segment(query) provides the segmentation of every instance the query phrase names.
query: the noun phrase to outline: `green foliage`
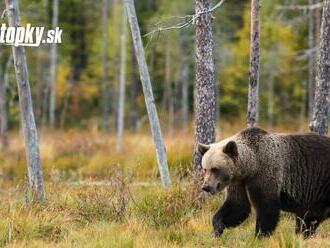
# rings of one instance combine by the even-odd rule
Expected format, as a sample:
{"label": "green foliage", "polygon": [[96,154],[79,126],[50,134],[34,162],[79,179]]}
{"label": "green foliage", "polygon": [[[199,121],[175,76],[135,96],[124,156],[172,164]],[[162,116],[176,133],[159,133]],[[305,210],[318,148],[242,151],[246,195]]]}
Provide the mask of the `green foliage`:
{"label": "green foliage", "polygon": [[[57,114],[60,115],[68,89],[69,78],[73,75],[75,79],[73,93],[69,101],[69,112],[66,127],[88,128],[89,119],[94,119],[100,128],[102,122],[102,108],[103,54],[102,9],[101,2],[74,0],[60,1],[59,25],[63,30],[63,42],[58,47],[59,54],[57,76]],[[281,0],[262,2],[261,15],[261,28],[260,119],[266,122],[268,104],[270,100],[274,101],[274,121],[298,114],[307,101],[306,95],[307,61],[304,51],[307,47],[307,20],[304,13],[293,11],[278,12],[275,6],[283,4]],[[246,110],[248,82],[250,27],[250,5],[244,0],[227,1],[215,12],[213,25],[215,45],[214,49],[217,78],[220,90],[219,97],[220,111],[223,118],[239,117],[244,118]],[[159,33],[143,38],[148,65],[152,80],[156,103],[163,116],[167,116],[169,109],[166,103],[166,88],[172,87],[176,116],[180,116],[181,82],[180,76],[182,52],[180,46],[180,35],[187,36],[184,46],[188,49],[189,79],[189,111],[193,111],[194,59],[194,27],[190,26],[180,30],[173,30]],[[185,20],[183,17],[194,13],[194,3],[189,0],[179,1],[136,1],[137,10],[141,33],[145,34],[160,27],[172,26]],[[37,120],[41,123],[44,101],[49,75],[49,54],[48,47],[44,45],[40,48],[27,48],[26,51]],[[110,33],[110,44],[108,51],[110,58],[111,101],[110,103],[114,120],[116,104],[119,66],[120,37],[123,8],[120,1],[113,1],[110,7],[108,25]],[[21,4],[22,21],[37,26],[51,27],[52,2],[36,0],[28,3],[24,0]],[[9,92],[10,120],[10,127],[19,126],[18,99],[12,69]],[[141,88],[139,86],[137,100],[138,113],[141,118],[145,115],[145,105]],[[134,56],[128,56],[126,76],[127,80],[127,92],[130,92],[132,68],[131,61]],[[170,57],[170,77],[167,86],[165,80],[165,71],[166,52]],[[269,99],[266,85],[272,76],[274,83],[274,99]],[[8,57],[9,49],[5,49],[0,61],[3,68]],[[130,111],[132,104],[127,96],[126,112]],[[131,39],[127,45],[127,53],[132,55]],[[161,122],[166,122],[167,118],[161,118]],[[300,22],[295,20],[301,18]]]}
{"label": "green foliage", "polygon": [[[299,62],[297,63],[294,55],[297,48],[298,39],[298,35],[290,24],[281,23],[276,21],[276,16],[273,12],[273,8],[267,8],[269,4],[263,4],[261,20],[261,64],[260,85],[261,95],[267,94],[267,84],[271,77],[273,77],[275,86],[274,95],[274,100],[275,112],[279,111],[282,115],[286,115],[290,109],[299,110],[301,106],[302,93],[301,74],[301,66]],[[242,29],[236,33],[237,41],[227,45],[231,55],[230,54],[228,61],[221,70],[221,77],[223,81],[221,85],[221,94],[224,97],[220,99],[220,105],[225,114],[240,116],[245,114],[246,110],[248,82],[249,59],[250,45],[249,46],[250,32],[250,6],[247,5],[244,10]],[[261,110],[266,109],[268,97],[261,99]],[[265,116],[264,110],[261,116]]]}

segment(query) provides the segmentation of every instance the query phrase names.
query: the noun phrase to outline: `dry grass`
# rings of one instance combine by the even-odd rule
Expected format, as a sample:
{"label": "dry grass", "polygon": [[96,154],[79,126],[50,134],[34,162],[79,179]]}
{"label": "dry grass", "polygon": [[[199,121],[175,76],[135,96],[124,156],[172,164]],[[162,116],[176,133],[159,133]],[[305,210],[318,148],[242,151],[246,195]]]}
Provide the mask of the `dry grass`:
{"label": "dry grass", "polygon": [[[0,182],[0,246],[17,247],[275,247],[329,247],[330,226],[329,222],[324,223],[318,231],[316,236],[308,240],[294,234],[294,221],[291,215],[282,214],[280,226],[271,238],[260,240],[254,240],[254,215],[238,228],[227,230],[219,240],[212,237],[211,217],[221,204],[222,195],[202,201],[198,199],[195,187],[191,182],[191,155],[193,140],[191,132],[178,132],[171,137],[166,137],[167,150],[174,184],[169,190],[161,189],[152,140],[148,134],[126,135],[124,151],[117,153],[113,135],[105,136],[98,132],[71,131],[66,133],[44,131],[41,136],[41,149],[43,165],[47,188],[47,204],[40,206],[26,206],[24,193],[25,167],[24,151],[21,137],[15,134],[11,134],[11,148],[5,153],[0,154],[2,180]],[[236,123],[224,123],[221,128],[221,137],[230,136],[242,127]],[[276,130],[285,131],[286,127],[277,127]]]}

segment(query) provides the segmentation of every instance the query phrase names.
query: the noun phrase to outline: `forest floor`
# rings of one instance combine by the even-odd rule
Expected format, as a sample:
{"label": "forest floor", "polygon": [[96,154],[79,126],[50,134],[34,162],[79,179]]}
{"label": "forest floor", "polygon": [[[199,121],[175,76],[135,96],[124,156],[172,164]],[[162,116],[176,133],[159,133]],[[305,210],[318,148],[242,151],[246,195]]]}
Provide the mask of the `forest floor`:
{"label": "forest floor", "polygon": [[[323,223],[315,236],[307,240],[294,234],[294,219],[292,215],[282,213],[279,226],[272,237],[259,240],[254,239],[255,217],[253,213],[244,224],[236,228],[226,230],[221,238],[215,239],[212,234],[211,218],[222,202],[222,194],[201,200],[191,179],[191,155],[193,140],[191,132],[179,132],[171,137],[166,137],[166,142],[173,185],[168,189],[162,189],[159,178],[152,141],[148,133],[126,135],[124,151],[117,154],[114,135],[106,136],[96,131],[87,132],[74,130],[66,132],[50,132],[45,131],[41,133],[41,154],[46,184],[47,202],[43,205],[32,205],[26,204],[28,196],[26,192],[24,150],[20,136],[14,133],[10,134],[11,145],[8,151],[0,154],[0,246],[17,247],[222,247],[330,247],[330,221]],[[221,137],[229,136],[239,130],[241,126],[228,123],[221,128],[222,132]],[[282,131],[287,128],[275,128]]]}

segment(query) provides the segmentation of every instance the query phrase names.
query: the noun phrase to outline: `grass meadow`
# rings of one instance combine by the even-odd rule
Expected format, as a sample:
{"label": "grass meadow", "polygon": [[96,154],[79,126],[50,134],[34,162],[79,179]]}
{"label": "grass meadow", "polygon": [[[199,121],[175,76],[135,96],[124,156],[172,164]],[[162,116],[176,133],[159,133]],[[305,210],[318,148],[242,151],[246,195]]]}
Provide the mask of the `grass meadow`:
{"label": "grass meadow", "polygon": [[[166,143],[173,185],[168,189],[163,189],[160,183],[152,140],[147,130],[137,134],[127,134],[125,138],[125,149],[120,153],[116,152],[116,144],[115,135],[106,136],[92,127],[90,132],[77,130],[63,132],[41,131],[41,150],[43,170],[46,183],[47,201],[44,205],[32,205],[26,204],[27,199],[25,177],[26,170],[24,149],[20,134],[12,132],[10,136],[10,150],[0,153],[0,185],[0,247],[158,247],[271,247],[275,248],[286,247],[330,247],[330,225],[329,221],[322,224],[314,237],[307,240],[294,234],[294,217],[282,212],[280,225],[272,237],[259,240],[254,239],[255,217],[253,213],[243,225],[233,229],[227,229],[221,238],[215,239],[212,234],[211,218],[222,203],[223,195],[200,199],[197,187],[192,183],[191,158],[194,137],[191,131],[177,130],[173,136],[166,136]],[[242,125],[226,123],[221,126],[220,137],[228,136],[241,129]],[[285,125],[276,130],[288,131]]]}

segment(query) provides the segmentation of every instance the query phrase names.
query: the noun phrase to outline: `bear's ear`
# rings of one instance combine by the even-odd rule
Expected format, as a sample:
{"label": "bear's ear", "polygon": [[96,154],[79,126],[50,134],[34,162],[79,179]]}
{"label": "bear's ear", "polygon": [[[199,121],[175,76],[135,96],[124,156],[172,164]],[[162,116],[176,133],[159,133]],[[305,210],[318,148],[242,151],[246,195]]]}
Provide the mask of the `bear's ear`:
{"label": "bear's ear", "polygon": [[202,156],[211,148],[209,147],[211,146],[207,145],[201,143],[198,143],[198,148],[197,146],[198,150]]}
{"label": "bear's ear", "polygon": [[236,142],[232,141],[229,141],[223,149],[223,152],[232,158],[236,157],[237,155],[238,157],[238,150]]}

